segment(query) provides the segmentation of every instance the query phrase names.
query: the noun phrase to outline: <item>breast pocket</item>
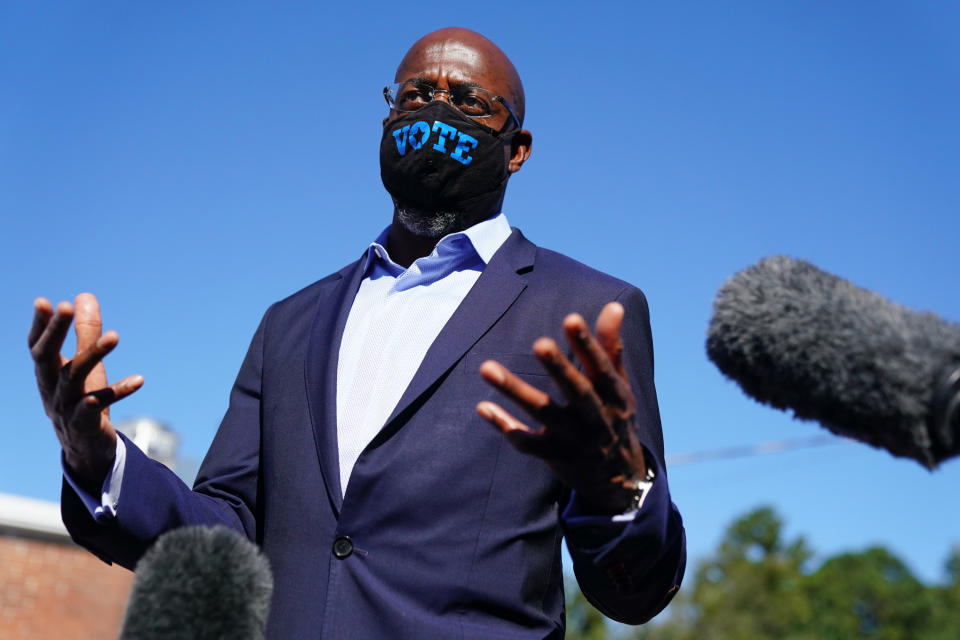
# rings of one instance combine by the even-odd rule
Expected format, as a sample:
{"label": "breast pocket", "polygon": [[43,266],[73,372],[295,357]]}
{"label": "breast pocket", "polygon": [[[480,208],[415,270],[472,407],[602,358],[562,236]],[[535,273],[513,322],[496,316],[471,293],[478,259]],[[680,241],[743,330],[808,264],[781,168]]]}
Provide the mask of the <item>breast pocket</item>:
{"label": "breast pocket", "polygon": [[525,382],[547,393],[556,402],[563,403],[564,399],[562,393],[536,357],[531,354],[517,353],[493,353],[480,352],[468,354],[464,361],[464,373],[469,376],[473,376],[476,381],[479,395],[476,400],[491,400],[506,406],[511,403],[504,404],[505,396],[480,378],[479,367],[486,360],[494,360],[506,367],[515,375]]}
{"label": "breast pocket", "polygon": [[517,353],[469,353],[465,359],[465,373],[477,375],[481,364],[487,360],[495,360],[522,378],[533,376],[549,377],[544,367],[533,354]]}

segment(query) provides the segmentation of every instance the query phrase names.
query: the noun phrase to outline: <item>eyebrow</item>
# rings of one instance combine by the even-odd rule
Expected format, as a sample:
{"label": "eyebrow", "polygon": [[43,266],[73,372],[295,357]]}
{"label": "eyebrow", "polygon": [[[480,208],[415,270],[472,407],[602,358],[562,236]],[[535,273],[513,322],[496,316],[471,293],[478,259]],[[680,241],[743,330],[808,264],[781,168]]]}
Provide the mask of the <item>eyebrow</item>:
{"label": "eyebrow", "polygon": [[[436,83],[432,80],[423,76],[416,76],[403,81],[401,83],[412,83],[425,84],[435,88]],[[473,82],[449,82],[451,88],[465,88],[474,87],[483,88],[479,83]]]}

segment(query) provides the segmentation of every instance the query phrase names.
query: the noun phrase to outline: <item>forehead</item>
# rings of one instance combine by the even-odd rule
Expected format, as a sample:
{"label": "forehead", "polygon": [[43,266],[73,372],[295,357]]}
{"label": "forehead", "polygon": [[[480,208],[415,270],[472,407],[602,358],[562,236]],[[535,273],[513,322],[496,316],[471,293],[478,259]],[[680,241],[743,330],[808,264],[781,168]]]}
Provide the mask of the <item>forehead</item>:
{"label": "forehead", "polygon": [[493,91],[504,92],[510,89],[506,72],[496,55],[484,51],[483,47],[454,40],[438,40],[417,45],[407,53],[397,70],[396,81],[402,81],[417,77],[440,83],[447,82],[457,84],[479,84]]}

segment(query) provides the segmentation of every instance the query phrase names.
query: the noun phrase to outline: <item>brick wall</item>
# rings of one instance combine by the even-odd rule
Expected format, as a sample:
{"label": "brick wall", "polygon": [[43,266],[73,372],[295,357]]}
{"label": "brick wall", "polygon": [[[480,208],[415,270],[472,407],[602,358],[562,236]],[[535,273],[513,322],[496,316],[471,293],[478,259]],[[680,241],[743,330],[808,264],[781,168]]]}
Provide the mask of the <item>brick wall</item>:
{"label": "brick wall", "polygon": [[0,534],[0,638],[7,640],[86,640],[115,639],[119,632],[125,606],[133,579],[133,573],[115,565],[109,566],[88,552],[70,543],[51,542]]}

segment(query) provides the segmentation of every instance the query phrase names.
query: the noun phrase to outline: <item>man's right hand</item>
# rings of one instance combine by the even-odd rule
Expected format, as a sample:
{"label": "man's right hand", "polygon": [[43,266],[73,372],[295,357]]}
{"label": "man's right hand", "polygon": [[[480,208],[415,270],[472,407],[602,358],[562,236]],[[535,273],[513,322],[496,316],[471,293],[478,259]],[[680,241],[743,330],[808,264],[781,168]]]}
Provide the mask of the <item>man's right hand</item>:
{"label": "man's right hand", "polygon": [[[34,320],[28,336],[28,342],[35,365],[35,373],[44,408],[51,420],[63,450],[65,462],[75,480],[92,495],[99,496],[103,482],[113,465],[116,449],[117,435],[109,419],[109,406],[139,389],[143,383],[143,377],[135,374],[109,386],[102,360],[117,345],[118,337],[113,330],[101,335],[102,326],[98,302],[92,294],[82,293],[76,297],[74,306],[61,301],[54,310],[50,301],[39,297],[35,302]],[[77,341],[76,354],[69,361],[59,352],[73,319]]]}

